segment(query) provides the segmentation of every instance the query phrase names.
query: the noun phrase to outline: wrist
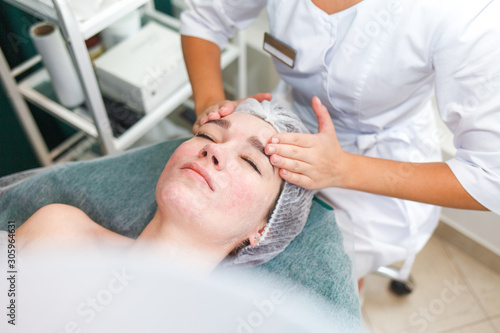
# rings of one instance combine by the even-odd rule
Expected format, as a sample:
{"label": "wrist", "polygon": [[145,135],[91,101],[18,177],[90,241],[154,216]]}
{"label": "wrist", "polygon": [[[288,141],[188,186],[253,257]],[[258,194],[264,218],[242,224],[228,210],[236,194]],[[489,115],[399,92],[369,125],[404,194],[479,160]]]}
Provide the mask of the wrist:
{"label": "wrist", "polygon": [[359,166],[358,155],[346,152],[344,152],[344,155],[341,161],[338,165],[338,172],[337,170],[339,176],[337,180],[337,187],[348,189],[355,189],[359,180],[361,175],[358,172]]}
{"label": "wrist", "polygon": [[206,98],[200,101],[195,100],[195,111],[197,115],[198,116],[205,112],[208,108],[209,108],[220,103],[225,100],[225,96],[217,96],[219,97],[214,97]]}

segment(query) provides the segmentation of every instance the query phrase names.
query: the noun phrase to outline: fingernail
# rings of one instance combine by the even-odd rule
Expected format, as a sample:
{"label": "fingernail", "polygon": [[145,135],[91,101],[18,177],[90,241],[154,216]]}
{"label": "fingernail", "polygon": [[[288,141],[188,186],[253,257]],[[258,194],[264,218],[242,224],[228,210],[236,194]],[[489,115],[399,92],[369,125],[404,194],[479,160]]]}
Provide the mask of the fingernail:
{"label": "fingernail", "polygon": [[288,174],[287,170],[283,169],[282,168],[282,173],[283,175],[287,175]]}
{"label": "fingernail", "polygon": [[272,143],[277,144],[279,143],[279,139],[277,138],[272,138]]}
{"label": "fingernail", "polygon": [[271,154],[275,153],[276,152],[276,148],[274,146],[270,146],[268,149],[268,153]]}
{"label": "fingernail", "polygon": [[279,164],[281,160],[278,156],[275,156],[273,160],[273,164]]}

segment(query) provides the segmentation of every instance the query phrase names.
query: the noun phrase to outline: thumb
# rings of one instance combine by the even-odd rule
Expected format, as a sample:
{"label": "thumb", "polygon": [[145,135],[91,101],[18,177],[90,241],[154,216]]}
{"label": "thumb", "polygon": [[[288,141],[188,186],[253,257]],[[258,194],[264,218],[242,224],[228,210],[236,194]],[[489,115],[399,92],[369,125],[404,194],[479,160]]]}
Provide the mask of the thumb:
{"label": "thumb", "polygon": [[335,133],[334,126],[331,117],[326,108],[321,102],[319,98],[316,95],[312,100],[312,107],[318,121],[318,133]]}
{"label": "thumb", "polygon": [[227,105],[231,107],[224,107],[224,110],[220,111],[221,116],[226,116],[232,113],[234,110],[240,103],[249,98],[253,98],[257,100],[259,102],[266,100],[270,101],[272,98],[272,94],[268,93],[258,93],[251,96],[240,99],[233,102],[229,105]]}
{"label": "thumb", "polygon": [[240,100],[241,101],[242,101],[248,98],[253,98],[260,102],[266,100],[270,101],[272,98],[272,94],[268,93],[258,93],[251,96]]}

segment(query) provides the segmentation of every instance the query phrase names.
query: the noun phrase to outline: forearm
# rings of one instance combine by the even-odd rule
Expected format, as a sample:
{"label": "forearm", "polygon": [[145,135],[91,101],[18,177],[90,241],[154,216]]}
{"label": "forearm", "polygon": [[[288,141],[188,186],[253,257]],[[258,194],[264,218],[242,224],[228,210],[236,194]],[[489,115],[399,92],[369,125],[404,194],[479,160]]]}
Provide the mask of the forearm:
{"label": "forearm", "polygon": [[183,53],[186,66],[192,87],[196,113],[199,114],[209,106],[221,101],[225,99],[222,78],[220,60],[221,52],[218,46],[210,41],[194,37],[181,35]]}
{"label": "forearm", "polygon": [[388,196],[447,207],[478,210],[488,210],[478,202],[465,190],[446,163],[439,162],[435,163],[414,163],[394,161],[351,154],[347,154],[346,170],[349,170],[348,176],[343,179],[342,187]]}

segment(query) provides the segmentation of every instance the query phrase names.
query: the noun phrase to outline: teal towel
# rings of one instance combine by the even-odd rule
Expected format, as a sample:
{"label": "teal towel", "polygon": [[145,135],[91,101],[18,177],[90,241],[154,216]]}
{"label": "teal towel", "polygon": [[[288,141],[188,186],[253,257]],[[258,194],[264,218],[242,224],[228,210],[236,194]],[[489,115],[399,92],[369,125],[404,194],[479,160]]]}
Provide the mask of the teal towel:
{"label": "teal towel", "polygon": [[[93,220],[110,230],[135,239],[152,218],[156,210],[155,191],[156,183],[166,163],[173,152],[184,140],[176,140],[89,161],[67,163],[13,175],[0,179],[0,230],[7,230],[7,221],[15,221],[17,228],[40,208],[51,203],[63,203],[80,208]],[[355,332],[363,330],[358,298],[353,281],[352,264],[343,247],[342,236],[336,224],[333,209],[315,198],[312,205],[309,218],[303,231],[289,246],[284,252],[269,262],[250,270],[266,276],[270,274],[283,281],[302,286],[314,297],[327,302],[328,306],[324,308],[325,314],[331,316],[337,329],[342,332]]]}

